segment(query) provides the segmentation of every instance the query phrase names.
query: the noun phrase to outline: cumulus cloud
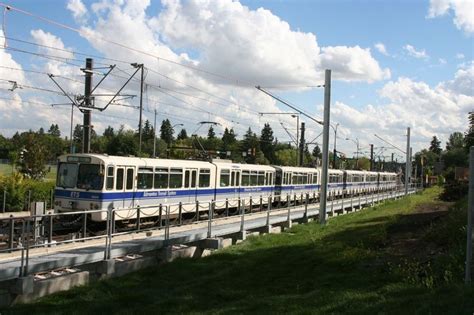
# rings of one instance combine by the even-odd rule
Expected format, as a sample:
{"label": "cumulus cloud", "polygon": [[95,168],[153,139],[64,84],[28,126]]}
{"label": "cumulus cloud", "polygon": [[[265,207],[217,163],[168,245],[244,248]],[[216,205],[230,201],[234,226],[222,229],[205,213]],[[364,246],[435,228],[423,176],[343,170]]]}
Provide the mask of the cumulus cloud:
{"label": "cumulus cloud", "polygon": [[358,137],[364,144],[373,143],[373,134],[375,133],[403,148],[405,139],[403,136],[408,125],[412,128],[414,150],[425,148],[434,134],[445,141],[453,131],[465,131],[468,112],[474,108],[474,94],[473,90],[474,66],[471,64],[458,70],[454,76],[453,80],[442,82],[432,88],[424,82],[402,77],[387,83],[379,90],[379,96],[386,101],[379,105],[373,105],[369,104],[360,108],[356,108],[341,102],[335,102],[330,118],[340,123],[344,126],[341,130],[341,136]]}
{"label": "cumulus cloud", "polygon": [[409,55],[418,59],[425,59],[430,58],[424,49],[418,50],[413,46],[408,44],[403,47],[404,49]]}
{"label": "cumulus cloud", "polygon": [[461,53],[457,53],[456,55],[456,59],[464,59],[465,57],[465,55]]}
{"label": "cumulus cloud", "polygon": [[81,0],[69,0],[68,4],[67,5],[67,9],[70,10],[73,15],[74,19],[79,22],[84,22],[85,20],[85,16],[87,13],[87,9]]}
{"label": "cumulus cloud", "polygon": [[450,9],[454,12],[454,17],[453,22],[459,30],[463,30],[467,34],[472,35],[474,32],[474,2],[469,0],[430,0],[430,5],[427,17],[430,18],[435,18],[444,15],[448,13]]}
{"label": "cumulus cloud", "polygon": [[389,54],[386,49],[385,45],[383,43],[379,42],[379,43],[374,44],[374,46],[377,50],[378,51],[382,54],[386,56],[389,56]]}
{"label": "cumulus cloud", "polygon": [[341,46],[334,47],[322,47],[321,64],[323,68],[332,69],[335,79],[346,81],[360,81],[365,80],[369,82],[386,79],[389,79],[391,74],[389,68],[381,69],[378,63],[372,57],[369,48],[365,49],[358,46],[353,47]]}
{"label": "cumulus cloud", "polygon": [[173,48],[198,50],[200,55],[199,64],[204,68],[216,71],[225,69],[229,76],[245,81],[263,85],[288,84],[306,84],[310,82],[316,82],[322,78],[324,68],[329,65],[338,64],[338,78],[348,81],[373,81],[386,78],[387,69],[382,70],[368,49],[363,49],[358,46],[350,47],[323,47],[323,54],[320,54],[321,49],[318,45],[316,35],[293,30],[287,22],[282,20],[271,12],[262,8],[252,10],[238,2],[230,1],[190,1],[166,0],[164,4],[164,9],[159,16],[151,19],[150,26],[156,28],[164,42]]}

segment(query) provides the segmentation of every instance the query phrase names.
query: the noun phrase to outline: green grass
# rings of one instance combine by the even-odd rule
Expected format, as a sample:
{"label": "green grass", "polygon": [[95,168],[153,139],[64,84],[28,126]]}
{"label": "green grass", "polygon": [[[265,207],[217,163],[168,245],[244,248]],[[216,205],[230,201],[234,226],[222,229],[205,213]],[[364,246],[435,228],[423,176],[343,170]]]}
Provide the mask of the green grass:
{"label": "green grass", "polygon": [[[46,168],[46,173],[45,180],[48,181],[55,181],[56,179],[57,169],[55,165],[50,165],[52,166],[47,165]],[[12,173],[12,166],[9,164],[0,164],[0,175],[11,175]],[[50,171],[48,172],[49,167],[50,167]]]}
{"label": "green grass", "polygon": [[[437,244],[438,254],[428,257],[419,253],[408,257],[393,254],[393,237],[411,224],[410,215],[418,205],[439,203],[436,199],[441,190],[435,188],[405,199],[389,202],[364,211],[331,219],[326,227],[322,227],[316,223],[295,226],[287,233],[252,237],[240,245],[234,246],[202,259],[183,259],[167,264],[151,268],[119,278],[100,282],[44,298],[33,304],[16,306],[9,309],[0,310],[1,314],[16,313],[32,314],[47,313],[97,313],[141,314],[145,313],[168,314],[182,313],[193,314],[207,313],[218,314],[284,314],[288,313],[311,314],[471,314],[474,310],[474,289],[462,285],[462,266],[456,265],[463,253],[460,239],[464,232],[461,217],[465,216],[464,203],[458,205],[441,219],[435,220],[417,229],[421,244]],[[439,263],[446,263],[446,269],[439,270]],[[449,277],[444,276],[447,270],[451,273]]]}

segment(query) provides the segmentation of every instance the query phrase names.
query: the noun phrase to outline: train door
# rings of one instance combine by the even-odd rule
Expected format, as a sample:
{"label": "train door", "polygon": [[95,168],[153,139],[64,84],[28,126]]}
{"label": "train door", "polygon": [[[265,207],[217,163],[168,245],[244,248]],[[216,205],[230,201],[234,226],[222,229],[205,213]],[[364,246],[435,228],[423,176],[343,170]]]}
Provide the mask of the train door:
{"label": "train door", "polygon": [[185,172],[185,178],[184,187],[186,192],[186,196],[183,196],[187,203],[195,202],[197,199],[197,176],[198,170],[196,169],[186,169]]}
{"label": "train door", "polygon": [[125,170],[126,170],[125,183],[125,190],[124,207],[127,208],[133,208],[135,205],[135,174],[134,167],[126,167]]}
{"label": "train door", "polygon": [[124,208],[125,206],[125,197],[124,195],[125,191],[124,187],[125,175],[125,168],[122,166],[118,166],[116,169],[115,189],[117,192],[118,197],[117,199],[119,200],[114,200],[114,205],[112,205],[116,208]]}
{"label": "train door", "polygon": [[281,195],[282,186],[283,182],[283,173],[281,169],[276,168],[275,173],[275,180],[274,191],[274,195],[275,199],[279,198]]}
{"label": "train door", "polygon": [[231,181],[230,185],[234,188],[232,188],[231,196],[228,197],[234,199],[235,199],[239,198],[240,194],[240,177],[241,173],[240,170],[232,170],[231,173]]}

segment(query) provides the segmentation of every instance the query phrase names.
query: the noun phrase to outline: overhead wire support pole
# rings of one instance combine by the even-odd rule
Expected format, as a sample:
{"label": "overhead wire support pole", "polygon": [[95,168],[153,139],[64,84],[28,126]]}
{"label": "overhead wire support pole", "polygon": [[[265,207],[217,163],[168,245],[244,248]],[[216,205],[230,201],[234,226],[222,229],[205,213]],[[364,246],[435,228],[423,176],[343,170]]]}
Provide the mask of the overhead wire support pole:
{"label": "overhead wire support pole", "polygon": [[139,148],[138,152],[140,156],[141,154],[142,140],[142,125],[143,105],[143,96],[144,76],[144,65],[142,64],[132,64],[133,66],[138,67],[141,69],[140,89],[140,105],[139,124]]}
{"label": "overhead wire support pole", "polygon": [[[92,58],[86,58],[85,77],[84,102],[84,107],[88,108],[92,107],[91,99],[92,83],[92,76],[93,62]],[[84,109],[83,112],[84,116],[83,117],[83,140],[82,153],[90,153],[90,146],[91,124],[91,109]]]}
{"label": "overhead wire support pole", "polygon": [[408,195],[409,181],[409,174],[411,161],[410,160],[410,127],[408,127],[407,130],[407,143],[406,156],[405,175],[405,195]]}
{"label": "overhead wire support pole", "polygon": [[156,156],[156,125],[157,111],[155,107],[154,114],[154,133],[153,150],[153,158],[157,157]]}
{"label": "overhead wire support pole", "polygon": [[323,138],[322,159],[322,172],[321,179],[320,202],[320,206],[319,217],[320,223],[324,225],[326,222],[326,211],[327,197],[328,179],[329,145],[330,111],[330,104],[331,82],[331,70],[326,69],[325,72],[324,99]]}

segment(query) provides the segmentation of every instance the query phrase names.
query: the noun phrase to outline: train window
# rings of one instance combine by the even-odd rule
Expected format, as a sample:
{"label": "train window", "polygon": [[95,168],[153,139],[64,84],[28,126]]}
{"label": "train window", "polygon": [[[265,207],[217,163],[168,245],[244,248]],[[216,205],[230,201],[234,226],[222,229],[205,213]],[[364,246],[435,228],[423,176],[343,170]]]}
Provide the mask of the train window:
{"label": "train window", "polygon": [[242,176],[241,185],[244,186],[250,186],[250,171],[248,171],[244,170],[243,172],[242,170]]}
{"label": "train window", "polygon": [[316,173],[313,174],[313,179],[312,183],[315,184],[317,184],[318,177],[317,179],[318,174]]}
{"label": "train window", "polygon": [[77,188],[84,189],[100,190],[103,189],[104,175],[104,171],[102,166],[98,164],[80,164],[79,169],[77,180]]}
{"label": "train window", "polygon": [[228,169],[222,169],[220,173],[220,187],[226,187],[230,186],[230,170]]}
{"label": "train window", "polygon": [[265,172],[263,171],[259,171],[258,173],[257,184],[258,186],[262,186],[265,185]]}
{"label": "train window", "polygon": [[119,168],[117,169],[116,178],[116,190],[122,190],[123,188],[124,174],[124,170],[123,168]]}
{"label": "train window", "polygon": [[153,187],[153,169],[151,168],[139,168],[138,173],[138,179],[137,188],[140,189],[152,189]]}
{"label": "train window", "polygon": [[57,186],[65,188],[73,188],[76,186],[77,178],[78,164],[74,163],[61,163],[59,167],[58,173]]}
{"label": "train window", "polygon": [[157,168],[155,169],[154,180],[154,187],[155,189],[160,188],[168,188],[168,181],[169,177],[168,170],[167,168]]}
{"label": "train window", "polygon": [[250,180],[250,185],[253,186],[257,186],[258,184],[258,172],[256,171],[251,171]]}
{"label": "train window", "polygon": [[193,188],[197,186],[196,179],[197,181],[197,170],[192,170],[191,173],[191,187],[193,187]]}
{"label": "train window", "polygon": [[183,184],[183,178],[182,180],[183,174],[183,170],[179,168],[172,168],[170,169],[169,184],[169,188],[181,188]]}
{"label": "train window", "polygon": [[236,173],[236,177],[235,186],[240,186],[240,172],[236,171],[238,172],[234,172]]}
{"label": "train window", "polygon": [[293,173],[292,175],[292,179],[291,183],[294,184],[298,184],[298,173]]}
{"label": "train window", "polygon": [[210,169],[200,169],[199,174],[199,187],[209,187],[210,185]]}
{"label": "train window", "polygon": [[133,168],[128,168],[127,171],[126,185],[126,189],[129,190],[133,189],[134,176],[134,172]]}
{"label": "train window", "polygon": [[112,190],[114,186],[114,167],[112,166],[108,166],[107,169],[106,185],[106,189],[108,190]]}

